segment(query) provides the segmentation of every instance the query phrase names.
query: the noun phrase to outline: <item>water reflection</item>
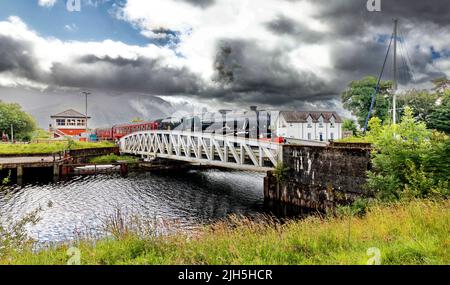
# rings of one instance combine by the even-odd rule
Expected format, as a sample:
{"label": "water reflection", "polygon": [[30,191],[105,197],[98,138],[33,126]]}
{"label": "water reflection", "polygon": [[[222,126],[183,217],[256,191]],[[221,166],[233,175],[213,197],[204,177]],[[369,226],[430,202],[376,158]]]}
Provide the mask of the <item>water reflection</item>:
{"label": "water reflection", "polygon": [[136,214],[143,218],[150,219],[160,218],[170,220],[175,220],[186,229],[223,218],[230,214],[247,215],[253,215],[262,212],[264,207],[263,188],[263,180],[264,174],[248,172],[234,172],[214,170],[201,171],[200,170],[175,173],[130,173],[128,177],[124,178],[117,175],[107,175],[75,177],[67,181],[27,184],[7,189],[0,194],[0,211],[3,219],[16,220],[28,213],[38,208],[42,209],[40,216],[42,218],[38,224],[30,228],[30,234],[41,242],[57,242],[73,239],[78,232],[87,230],[94,232],[100,228],[104,219],[114,213],[117,208],[128,214]]}

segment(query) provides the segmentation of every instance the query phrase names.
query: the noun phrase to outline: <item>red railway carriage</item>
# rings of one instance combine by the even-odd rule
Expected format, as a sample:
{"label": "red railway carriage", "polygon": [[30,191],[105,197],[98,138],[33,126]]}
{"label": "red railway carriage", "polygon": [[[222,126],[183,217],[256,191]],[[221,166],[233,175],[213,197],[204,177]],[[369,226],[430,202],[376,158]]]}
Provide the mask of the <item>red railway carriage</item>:
{"label": "red railway carriage", "polygon": [[98,140],[112,140],[112,136],[113,128],[97,128],[95,131],[95,135],[96,135]]}
{"label": "red railway carriage", "polygon": [[136,132],[150,130],[154,130],[158,129],[158,123],[154,122],[144,122],[140,123],[134,123],[130,124],[116,125],[111,128],[100,128],[95,131],[96,135],[99,140],[111,140],[115,141],[129,134]]}

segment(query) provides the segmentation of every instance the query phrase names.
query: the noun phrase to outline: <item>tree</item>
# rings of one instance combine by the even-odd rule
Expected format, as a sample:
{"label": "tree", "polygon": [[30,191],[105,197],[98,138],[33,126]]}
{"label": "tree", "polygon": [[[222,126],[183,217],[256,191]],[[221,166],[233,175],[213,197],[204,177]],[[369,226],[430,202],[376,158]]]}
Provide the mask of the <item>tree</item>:
{"label": "tree", "polygon": [[4,103],[0,101],[0,132],[8,133],[9,134],[11,130],[11,126],[13,126],[14,134],[14,138],[17,140],[23,140],[28,141],[31,139],[33,131],[36,129],[36,123],[33,117],[28,114],[22,110],[20,105],[12,103]]}
{"label": "tree", "polygon": [[427,124],[430,128],[450,134],[450,91],[446,91],[446,93],[441,99],[441,103],[435,109],[427,118]]}
{"label": "tree", "polygon": [[426,123],[415,121],[412,109],[406,106],[401,122],[396,125],[386,125],[382,126],[378,118],[371,119],[371,130],[368,134],[377,150],[372,158],[373,168],[369,173],[368,188],[376,192],[381,200],[394,200],[406,197],[427,197],[435,195],[449,196],[448,182],[450,158],[449,149],[450,141],[449,137],[441,133],[434,133],[426,127]]}
{"label": "tree", "polygon": [[[354,116],[355,115],[360,126],[364,126],[370,107],[372,97],[377,85],[377,78],[369,76],[359,80],[355,80],[350,83],[345,91],[340,95],[344,106],[347,110],[351,111]],[[392,81],[381,81],[379,93],[378,93],[372,115],[379,118],[383,121],[386,121],[389,117],[389,110],[390,102],[388,90],[392,88]]]}
{"label": "tree", "polygon": [[353,134],[353,136],[357,136],[359,133],[358,128],[354,120],[348,119],[344,119],[343,123],[342,128],[344,131],[351,131]]}
{"label": "tree", "polygon": [[449,90],[450,88],[450,81],[447,77],[443,76],[445,77],[440,77],[433,80],[431,82],[435,85],[434,90],[435,90],[439,93],[444,93],[444,92]]}
{"label": "tree", "polygon": [[423,121],[427,121],[428,116],[433,112],[436,107],[436,104],[439,98],[440,97],[438,93],[432,93],[426,90],[414,90],[414,89],[406,92],[400,96],[398,96],[398,104],[399,108],[403,108],[407,106],[411,107],[413,111],[413,116],[418,120]]}

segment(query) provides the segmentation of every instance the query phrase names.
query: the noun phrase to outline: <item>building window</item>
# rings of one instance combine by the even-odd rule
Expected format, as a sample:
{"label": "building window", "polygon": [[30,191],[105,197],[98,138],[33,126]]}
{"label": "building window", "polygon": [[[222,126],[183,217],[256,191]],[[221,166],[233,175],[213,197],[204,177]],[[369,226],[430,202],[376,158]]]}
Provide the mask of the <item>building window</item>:
{"label": "building window", "polygon": [[319,135],[320,141],[323,141],[323,135],[321,132]]}
{"label": "building window", "polygon": [[330,122],[330,128],[335,128],[335,123],[334,122]]}
{"label": "building window", "polygon": [[74,119],[70,119],[68,120],[67,121],[67,125],[70,126],[76,126],[76,120]]}
{"label": "building window", "polygon": [[319,120],[319,128],[323,128],[323,119],[322,116]]}
{"label": "building window", "polygon": [[307,128],[312,128],[312,120],[310,116],[307,121]]}
{"label": "building window", "polygon": [[77,126],[85,126],[85,120],[84,119],[81,119],[77,120]]}
{"label": "building window", "polygon": [[333,140],[334,140],[334,133],[330,133],[330,139]]}
{"label": "building window", "polygon": [[66,124],[66,120],[64,119],[56,119],[56,122],[57,126],[65,126]]}
{"label": "building window", "polygon": [[308,133],[308,140],[311,140],[312,138],[311,133]]}

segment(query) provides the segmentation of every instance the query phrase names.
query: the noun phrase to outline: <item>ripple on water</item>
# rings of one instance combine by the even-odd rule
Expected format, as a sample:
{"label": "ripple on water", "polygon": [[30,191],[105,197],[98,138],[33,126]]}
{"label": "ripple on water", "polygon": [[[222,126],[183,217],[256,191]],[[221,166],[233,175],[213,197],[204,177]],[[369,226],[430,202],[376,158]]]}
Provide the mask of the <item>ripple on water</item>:
{"label": "ripple on water", "polygon": [[0,194],[0,212],[4,222],[18,220],[28,213],[36,209],[41,208],[39,223],[29,229],[31,236],[42,242],[58,242],[72,239],[76,237],[78,232],[87,230],[97,232],[105,218],[113,214],[118,209],[125,213],[134,214],[145,219],[152,219],[159,218],[171,221],[176,220],[184,229],[188,230],[197,225],[224,218],[230,214],[252,215],[262,211],[263,205],[263,174],[258,173],[210,170],[181,172],[175,175],[168,173],[132,173],[126,178],[113,175],[85,176],[75,177],[67,181],[43,184],[32,184],[21,187],[13,187]]}

